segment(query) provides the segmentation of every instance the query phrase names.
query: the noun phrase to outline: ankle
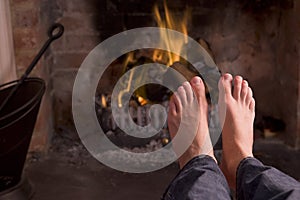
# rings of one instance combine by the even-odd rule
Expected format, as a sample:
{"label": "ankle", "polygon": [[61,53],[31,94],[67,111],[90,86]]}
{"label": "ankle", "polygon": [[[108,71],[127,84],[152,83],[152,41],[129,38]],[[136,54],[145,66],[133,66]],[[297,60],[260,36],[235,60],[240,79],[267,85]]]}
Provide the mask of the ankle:
{"label": "ankle", "polygon": [[216,164],[218,164],[217,160],[214,155],[214,152],[213,151],[207,154],[193,154],[187,155],[183,154],[178,160],[179,166],[181,170],[190,160],[191,160],[196,157],[201,155],[204,156],[208,156],[212,158]]}

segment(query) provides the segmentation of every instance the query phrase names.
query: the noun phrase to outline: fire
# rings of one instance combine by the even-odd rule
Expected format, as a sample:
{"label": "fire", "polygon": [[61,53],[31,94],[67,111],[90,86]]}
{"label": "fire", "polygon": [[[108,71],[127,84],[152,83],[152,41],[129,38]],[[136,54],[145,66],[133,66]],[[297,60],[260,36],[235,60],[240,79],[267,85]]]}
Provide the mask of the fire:
{"label": "fire", "polygon": [[[166,1],[164,1],[163,4],[164,13],[161,13],[157,4],[155,5],[153,10],[155,19],[157,23],[158,27],[162,28],[171,29],[183,33],[185,36],[185,38],[180,40],[180,39],[175,40],[173,36],[172,38],[167,32],[162,29],[160,32],[160,42],[162,46],[166,47],[167,50],[176,49],[181,50],[183,46],[187,43],[188,39],[188,35],[187,26],[190,19],[190,10],[186,9],[182,16],[180,18],[171,13],[167,5]],[[180,56],[175,54],[170,51],[164,51],[156,48],[153,52],[151,59],[154,62],[163,64],[167,66],[171,66],[175,62],[180,61]],[[130,91],[131,85],[135,84],[132,79],[134,72],[134,67],[130,72],[130,76],[128,81],[127,86],[124,90],[119,93],[118,98],[118,103],[119,107],[122,107],[122,96]],[[128,65],[137,62],[135,56],[135,52],[129,52],[123,64],[123,73],[125,73]],[[140,94],[136,94],[136,96],[140,104],[140,105],[144,105],[148,103],[147,99]]]}
{"label": "fire", "polygon": [[[188,37],[187,25],[190,18],[190,14],[189,9],[186,9],[182,18],[176,18],[174,14],[170,12],[170,11],[165,0],[163,6],[164,8],[164,14],[163,16],[160,12],[157,3],[154,7],[154,13],[155,19],[159,27],[162,28],[172,29],[180,32],[184,34],[185,36],[184,40],[176,40],[178,41],[171,40],[171,38],[168,34],[168,33],[162,30],[160,33],[160,42],[170,50],[171,49],[177,49],[181,50],[183,46],[183,45],[187,43]],[[163,59],[164,61],[167,56],[167,61],[166,65],[171,66],[174,62],[179,61],[180,61],[180,56],[172,53],[170,51],[166,52],[156,49],[153,54],[153,61],[157,62],[161,62]]]}
{"label": "fire", "polygon": [[101,104],[103,108],[107,108],[107,102],[105,97],[102,93],[101,98]]}
{"label": "fire", "polygon": [[147,104],[148,103],[147,100],[142,97],[143,96],[138,96],[138,101],[142,106]]}

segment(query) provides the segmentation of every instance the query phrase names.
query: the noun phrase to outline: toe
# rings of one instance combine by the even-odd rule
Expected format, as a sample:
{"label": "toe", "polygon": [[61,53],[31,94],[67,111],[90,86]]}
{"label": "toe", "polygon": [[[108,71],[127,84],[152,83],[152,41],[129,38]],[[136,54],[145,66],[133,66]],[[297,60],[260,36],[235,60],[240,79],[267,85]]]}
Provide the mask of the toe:
{"label": "toe", "polygon": [[176,110],[176,114],[181,113],[182,111],[182,103],[178,93],[176,92],[175,92],[172,97]]}
{"label": "toe", "polygon": [[177,91],[177,98],[178,96],[181,102],[182,106],[185,106],[187,103],[187,95],[184,87],[182,86],[180,86]]}
{"label": "toe", "polygon": [[252,98],[250,103],[249,108],[251,111],[252,112],[256,111],[255,110],[255,102],[254,98]]}
{"label": "toe", "polygon": [[237,100],[238,100],[242,97],[240,97],[241,93],[243,78],[240,76],[236,76],[234,80],[234,86],[233,97]]}
{"label": "toe", "polygon": [[184,82],[183,85],[184,88],[186,93],[186,97],[188,102],[192,102],[193,100],[193,91],[191,86],[189,82]]}
{"label": "toe", "polygon": [[201,78],[197,76],[195,76],[191,81],[191,85],[192,87],[198,102],[202,100],[202,101],[205,100],[206,102],[205,91],[205,86]]}
{"label": "toe", "polygon": [[220,78],[219,85],[219,91],[226,95],[230,95],[231,97],[232,93],[232,79],[233,79],[231,74],[225,73],[227,74],[225,74]]}
{"label": "toe", "polygon": [[248,84],[248,83],[245,79],[242,83],[241,95],[241,99],[244,101],[245,101],[248,93],[248,87],[249,89]]}
{"label": "toe", "polygon": [[170,100],[169,105],[169,115],[174,116],[176,116],[177,115],[177,111],[176,107],[173,96]]}
{"label": "toe", "polygon": [[252,90],[249,86],[248,88],[248,92],[245,100],[247,106],[248,105],[249,105],[252,100],[253,94]]}

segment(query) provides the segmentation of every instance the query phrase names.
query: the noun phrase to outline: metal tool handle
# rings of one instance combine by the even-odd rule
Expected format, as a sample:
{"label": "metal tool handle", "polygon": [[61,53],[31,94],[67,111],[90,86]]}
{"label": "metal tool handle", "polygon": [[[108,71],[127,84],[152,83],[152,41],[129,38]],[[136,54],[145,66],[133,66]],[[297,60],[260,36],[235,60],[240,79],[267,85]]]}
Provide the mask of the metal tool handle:
{"label": "metal tool handle", "polygon": [[48,33],[48,39],[43,46],[39,52],[35,57],[25,72],[21,77],[18,82],[11,91],[3,102],[0,107],[0,113],[7,103],[12,97],[16,92],[20,86],[28,76],[31,72],[37,63],[50,45],[53,41],[59,38],[63,35],[64,31],[64,26],[58,23],[55,23],[49,28]]}
{"label": "metal tool handle", "polygon": [[[59,38],[63,35],[64,29],[63,25],[59,24],[60,23],[55,23],[49,28],[48,33],[48,39],[39,52],[33,60],[20,79],[18,83],[19,84],[21,84],[28,76],[31,72],[44,53],[53,41]],[[57,31],[57,33],[54,32]]]}
{"label": "metal tool handle", "polygon": [[[52,39],[52,41],[57,39],[61,37],[63,35],[64,31],[64,27],[63,25],[59,23],[56,23],[54,24],[50,27],[48,31],[48,35],[49,39]],[[55,31],[58,31],[56,34]]]}

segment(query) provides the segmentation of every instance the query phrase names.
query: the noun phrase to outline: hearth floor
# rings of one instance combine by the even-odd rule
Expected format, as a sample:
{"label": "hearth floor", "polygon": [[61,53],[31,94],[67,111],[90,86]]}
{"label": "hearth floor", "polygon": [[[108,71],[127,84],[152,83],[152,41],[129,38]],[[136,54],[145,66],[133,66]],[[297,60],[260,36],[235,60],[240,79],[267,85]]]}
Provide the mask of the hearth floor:
{"label": "hearth floor", "polygon": [[[51,151],[46,157],[41,159],[29,158],[26,166],[25,173],[30,180],[34,187],[35,193],[33,200],[63,200],[67,199],[90,200],[102,199],[105,200],[121,200],[128,199],[132,200],[139,199],[148,200],[159,199],[168,184],[178,171],[177,165],[173,164],[161,170],[155,172],[143,174],[131,174],[119,172],[103,165],[91,157],[86,156],[79,162],[70,162],[70,159],[64,153]],[[294,177],[300,181],[300,151],[295,151],[287,147],[280,142],[276,141],[266,141],[262,140],[255,143],[255,155],[266,164],[274,166]]]}

